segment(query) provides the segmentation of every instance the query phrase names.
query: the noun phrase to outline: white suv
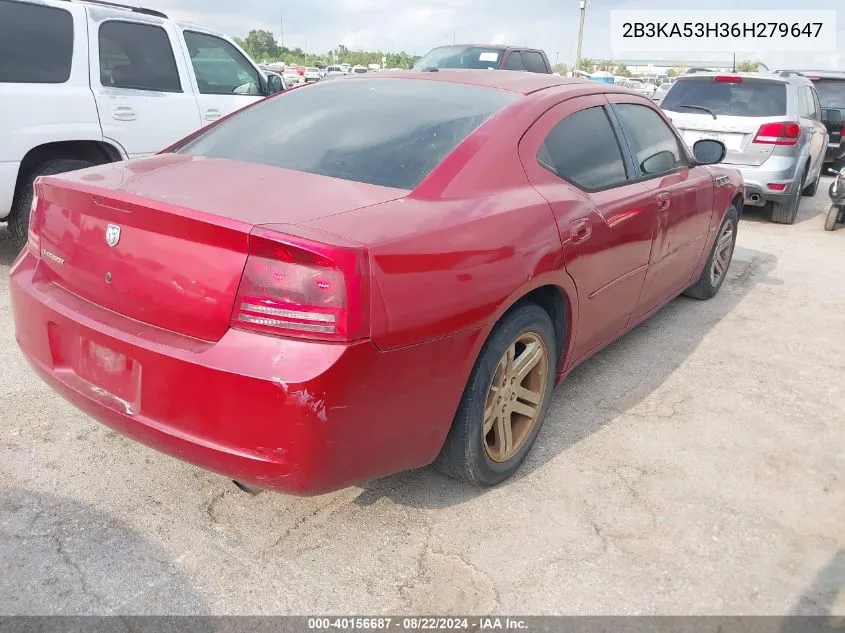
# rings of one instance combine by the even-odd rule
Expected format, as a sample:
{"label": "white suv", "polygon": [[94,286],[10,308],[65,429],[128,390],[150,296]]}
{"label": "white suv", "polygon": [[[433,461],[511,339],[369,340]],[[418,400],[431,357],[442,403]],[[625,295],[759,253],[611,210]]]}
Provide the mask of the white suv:
{"label": "white suv", "polygon": [[278,76],[268,78],[231,38],[206,28],[177,22],[157,11],[90,0],[0,0],[0,129],[0,221],[6,218],[13,241],[20,247],[25,243],[33,182],[36,177],[156,153],[204,125],[283,88]]}

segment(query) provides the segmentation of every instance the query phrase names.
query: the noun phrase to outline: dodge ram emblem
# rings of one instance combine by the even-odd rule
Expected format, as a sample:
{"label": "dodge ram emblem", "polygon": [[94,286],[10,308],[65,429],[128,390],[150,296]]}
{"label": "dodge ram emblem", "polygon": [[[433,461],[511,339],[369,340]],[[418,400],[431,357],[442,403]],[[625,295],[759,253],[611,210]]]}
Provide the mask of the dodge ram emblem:
{"label": "dodge ram emblem", "polygon": [[121,228],[119,226],[112,224],[108,224],[106,231],[106,241],[109,246],[113,247],[117,245],[119,241],[121,232]]}

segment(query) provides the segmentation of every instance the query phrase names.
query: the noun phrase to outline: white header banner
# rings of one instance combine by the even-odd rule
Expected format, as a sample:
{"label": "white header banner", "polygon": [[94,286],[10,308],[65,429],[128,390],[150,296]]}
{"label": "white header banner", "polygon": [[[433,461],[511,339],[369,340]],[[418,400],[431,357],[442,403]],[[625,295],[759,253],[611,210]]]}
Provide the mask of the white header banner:
{"label": "white header banner", "polygon": [[835,10],[734,10],[680,10],[676,11],[658,10],[612,10],[611,15],[611,45],[614,56],[630,53],[727,52],[759,53],[764,52],[833,52],[837,51]]}

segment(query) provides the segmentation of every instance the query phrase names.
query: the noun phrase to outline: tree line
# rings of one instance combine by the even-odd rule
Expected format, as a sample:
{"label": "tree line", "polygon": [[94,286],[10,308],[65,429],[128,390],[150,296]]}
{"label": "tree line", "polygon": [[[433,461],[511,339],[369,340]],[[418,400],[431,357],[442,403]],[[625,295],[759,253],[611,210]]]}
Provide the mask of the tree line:
{"label": "tree line", "polygon": [[420,58],[404,51],[396,53],[388,53],[380,51],[373,51],[351,50],[342,44],[331,50],[324,53],[313,53],[304,51],[298,47],[292,49],[279,44],[275,38],[272,32],[264,30],[253,30],[244,38],[234,38],[237,43],[254,59],[262,63],[284,62],[289,65],[314,66],[319,61],[330,63],[357,65],[382,64],[382,59],[386,57],[385,68],[408,68]]}
{"label": "tree line", "polygon": [[[420,57],[403,51],[396,53],[386,53],[378,51],[351,50],[342,44],[324,53],[309,53],[298,47],[292,49],[280,45],[272,32],[264,30],[251,30],[245,39],[235,38],[238,44],[254,59],[262,63],[283,62],[289,65],[313,66],[319,61],[330,63],[357,65],[382,64],[382,57],[386,58],[385,68],[410,68]],[[579,69],[588,72],[607,71],[617,76],[633,77],[635,75],[623,64],[619,64],[610,59],[597,61],[584,58],[580,60]],[[755,72],[759,70],[758,62],[747,60],[737,63],[736,70],[742,72]],[[666,73],[669,77],[683,74],[685,67],[684,62],[678,61]],[[567,64],[557,64],[553,70],[562,75],[567,75],[569,71]]]}

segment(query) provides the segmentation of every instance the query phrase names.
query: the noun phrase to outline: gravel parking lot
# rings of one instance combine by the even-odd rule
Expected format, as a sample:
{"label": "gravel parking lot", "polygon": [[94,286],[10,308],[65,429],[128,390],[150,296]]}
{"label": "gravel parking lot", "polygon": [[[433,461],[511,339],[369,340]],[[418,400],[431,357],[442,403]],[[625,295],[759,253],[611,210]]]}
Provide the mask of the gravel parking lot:
{"label": "gravel parking lot", "polygon": [[498,488],[484,491],[467,488],[425,469],[308,500],[268,492],[244,493],[227,480],[164,456],[109,431],[56,396],[30,371],[14,343],[8,294],[11,249],[5,229],[0,234],[0,412],[0,614],[289,614],[325,613],[550,614],[845,614],[845,230],[824,232],[828,177],[814,199],[804,199],[794,226],[771,225],[752,209],[744,217],[728,282],[712,302],[680,299],[582,367],[556,392],[545,427],[520,475]]}

